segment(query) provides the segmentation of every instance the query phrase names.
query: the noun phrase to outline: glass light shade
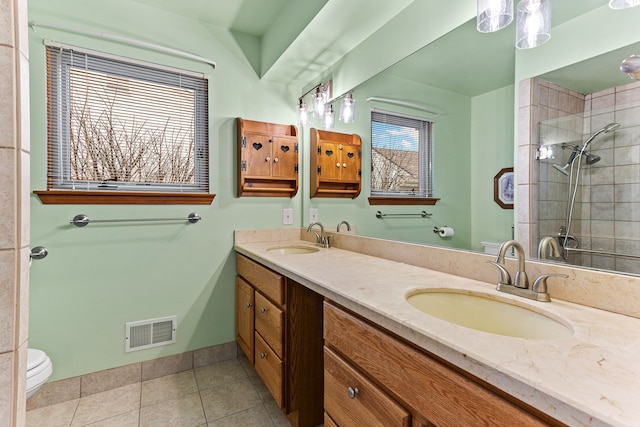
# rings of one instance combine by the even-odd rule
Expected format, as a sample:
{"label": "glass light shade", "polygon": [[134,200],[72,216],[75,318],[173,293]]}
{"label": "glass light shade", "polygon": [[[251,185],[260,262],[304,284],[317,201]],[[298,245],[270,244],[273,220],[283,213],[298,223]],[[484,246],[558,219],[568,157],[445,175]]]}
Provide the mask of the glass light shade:
{"label": "glass light shade", "polygon": [[307,110],[307,106],[304,100],[305,99],[300,98],[299,103],[297,110],[299,123],[302,126],[307,126],[309,123],[309,115]]}
{"label": "glass light shade", "polygon": [[513,4],[513,0],[477,0],[477,30],[480,32],[485,33],[497,31],[508,26],[512,22],[514,9]]}
{"label": "glass light shade", "polygon": [[339,120],[344,123],[348,124],[354,122],[355,106],[355,101],[350,92],[342,101],[340,112]]}
{"label": "glass light shade", "polygon": [[329,107],[325,109],[324,115],[322,120],[323,128],[326,130],[331,130],[334,128],[335,120],[335,116],[334,112],[333,107],[332,105],[329,105]]}
{"label": "glass light shade", "polygon": [[516,47],[520,49],[527,49],[536,47],[542,45],[550,39],[551,19],[551,0],[521,0],[517,6],[516,33]]}
{"label": "glass light shade", "polygon": [[314,117],[319,118],[323,118],[325,112],[326,94],[319,86],[314,94],[313,101],[313,113]]}
{"label": "glass light shade", "polygon": [[622,9],[634,7],[640,5],[640,0],[610,0],[609,3],[609,7],[612,9]]}
{"label": "glass light shade", "polygon": [[640,56],[636,55],[631,55],[623,60],[620,66],[620,70],[625,73],[629,75],[629,77],[636,80],[640,80]]}

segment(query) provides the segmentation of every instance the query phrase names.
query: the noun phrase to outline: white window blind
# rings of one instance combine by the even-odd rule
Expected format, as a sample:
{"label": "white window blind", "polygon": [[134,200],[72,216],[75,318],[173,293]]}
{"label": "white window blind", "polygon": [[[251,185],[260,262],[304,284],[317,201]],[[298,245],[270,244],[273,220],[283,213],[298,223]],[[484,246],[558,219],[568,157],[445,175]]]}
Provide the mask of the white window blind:
{"label": "white window blind", "polygon": [[433,122],[382,111],[374,110],[371,115],[372,167],[372,175],[371,196],[401,196],[432,197],[432,130]]}
{"label": "white window blind", "polygon": [[203,76],[97,54],[76,51],[62,47],[47,46],[49,172],[47,185],[53,189],[141,191],[206,193],[209,189],[208,140],[208,80]]}

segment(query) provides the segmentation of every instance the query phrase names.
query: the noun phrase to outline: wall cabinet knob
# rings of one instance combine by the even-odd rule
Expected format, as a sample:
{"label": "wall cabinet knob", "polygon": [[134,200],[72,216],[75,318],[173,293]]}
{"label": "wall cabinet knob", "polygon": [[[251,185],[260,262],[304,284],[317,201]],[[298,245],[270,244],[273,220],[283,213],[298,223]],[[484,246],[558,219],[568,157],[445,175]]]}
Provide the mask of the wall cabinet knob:
{"label": "wall cabinet knob", "polygon": [[339,167],[340,167],[340,163],[336,163],[336,166]]}
{"label": "wall cabinet knob", "polygon": [[357,387],[353,388],[354,387],[348,387],[347,392],[349,399],[354,399],[357,395],[359,391]]}
{"label": "wall cabinet knob", "polygon": [[270,157],[266,157],[265,160],[267,162],[268,162],[272,159]]}
{"label": "wall cabinet knob", "polygon": [[250,303],[246,303],[246,307],[249,308],[253,305]]}
{"label": "wall cabinet knob", "polygon": [[274,158],[273,162],[274,160],[274,163],[276,163],[280,160],[277,158],[278,157]]}
{"label": "wall cabinet knob", "polygon": [[264,352],[263,352],[261,353],[260,354],[260,358],[263,359],[268,355]]}
{"label": "wall cabinet knob", "polygon": [[347,164],[345,163],[343,163],[343,168],[346,168],[347,166]]}
{"label": "wall cabinet knob", "polygon": [[266,313],[267,309],[264,307],[263,306],[260,310],[261,313]]}

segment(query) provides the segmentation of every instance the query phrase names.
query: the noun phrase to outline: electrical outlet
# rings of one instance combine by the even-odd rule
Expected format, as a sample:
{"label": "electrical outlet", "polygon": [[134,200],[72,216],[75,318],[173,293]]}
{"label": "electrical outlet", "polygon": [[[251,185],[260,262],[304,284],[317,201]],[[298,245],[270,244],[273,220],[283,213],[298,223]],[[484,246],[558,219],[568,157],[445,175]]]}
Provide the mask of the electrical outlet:
{"label": "electrical outlet", "polygon": [[293,209],[291,208],[287,208],[283,209],[283,224],[286,225],[292,225],[293,223]]}
{"label": "electrical outlet", "polygon": [[318,222],[319,219],[318,208],[311,208],[309,209],[310,223]]}

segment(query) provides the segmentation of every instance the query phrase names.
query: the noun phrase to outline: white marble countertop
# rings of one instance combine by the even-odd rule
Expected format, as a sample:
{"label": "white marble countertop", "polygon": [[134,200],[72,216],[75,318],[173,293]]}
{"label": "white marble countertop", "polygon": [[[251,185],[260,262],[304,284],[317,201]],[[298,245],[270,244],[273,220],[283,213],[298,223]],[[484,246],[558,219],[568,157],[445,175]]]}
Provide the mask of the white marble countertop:
{"label": "white marble countertop", "polygon": [[[267,251],[270,247],[285,245],[282,241],[236,243],[234,249],[354,311],[383,327],[559,420],[571,426],[640,426],[640,319],[557,300],[547,303],[536,302],[498,292],[487,283],[337,248],[325,249],[309,254],[283,254]],[[455,325],[423,313],[406,302],[405,295],[413,289],[454,288],[486,293],[538,311],[543,310],[571,326],[575,333],[570,338],[551,340],[531,340],[491,334]],[[296,244],[313,246],[307,241],[291,241]]]}

